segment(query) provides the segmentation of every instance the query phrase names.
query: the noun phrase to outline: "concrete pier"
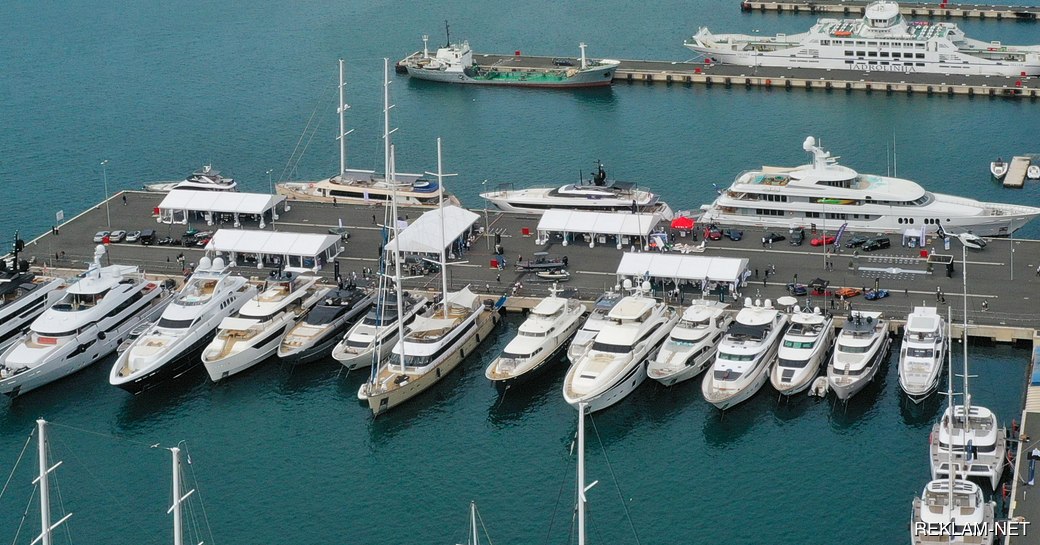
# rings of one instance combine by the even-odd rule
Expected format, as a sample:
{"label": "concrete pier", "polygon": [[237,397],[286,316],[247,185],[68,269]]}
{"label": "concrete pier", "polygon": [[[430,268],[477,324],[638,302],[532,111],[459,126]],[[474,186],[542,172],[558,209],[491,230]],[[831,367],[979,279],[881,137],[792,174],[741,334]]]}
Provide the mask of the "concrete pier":
{"label": "concrete pier", "polygon": [[1007,172],[1004,178],[1003,183],[1004,187],[1013,188],[1023,188],[1026,176],[1027,170],[1030,164],[1030,157],[1024,156],[1015,156],[1011,161]]}
{"label": "concrete pier", "polygon": [[[1040,15],[1040,7],[1032,6],[991,5],[946,2],[900,2],[900,11],[903,15],[911,17],[946,18],[968,18],[1031,21],[1035,21]],[[740,2],[740,10],[747,12],[760,11],[785,12],[811,14],[837,14],[843,16],[852,16],[863,15],[868,1],[835,1],[831,0],[789,1],[781,2],[748,0]]]}

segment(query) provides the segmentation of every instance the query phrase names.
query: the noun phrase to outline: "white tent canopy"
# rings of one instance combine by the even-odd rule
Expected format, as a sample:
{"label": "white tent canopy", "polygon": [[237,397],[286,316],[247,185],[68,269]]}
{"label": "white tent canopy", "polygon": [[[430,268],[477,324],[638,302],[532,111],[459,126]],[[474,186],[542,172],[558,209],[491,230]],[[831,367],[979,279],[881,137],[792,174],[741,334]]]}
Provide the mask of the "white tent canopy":
{"label": "white tent canopy", "polygon": [[706,279],[712,282],[733,284],[742,281],[750,261],[746,258],[735,258],[677,255],[654,253],[635,253],[625,252],[617,269],[617,276],[641,277],[649,273],[649,277],[663,279],[701,281]]}
{"label": "white tent canopy", "polygon": [[221,229],[216,232],[207,245],[207,249],[230,254],[234,262],[236,254],[257,254],[259,263],[262,267],[263,260],[260,256],[279,257],[288,269],[298,269],[317,270],[340,254],[340,236],[332,235],[229,229]]}
{"label": "white tent canopy", "polygon": [[479,215],[454,205],[449,205],[442,208],[431,210],[423,214],[404,230],[400,232],[397,238],[388,242],[385,248],[389,251],[396,250],[400,239],[400,252],[406,253],[439,254],[442,250],[447,248],[457,239],[461,236],[479,219]]}
{"label": "white tent canopy", "polygon": [[647,237],[662,219],[661,214],[633,214],[625,212],[594,212],[559,209],[548,209],[542,215],[537,227],[539,240],[548,240],[550,233],[576,233],[594,235],[614,235],[620,237]]}
{"label": "white tent canopy", "polygon": [[[159,205],[159,222],[168,223],[186,223],[190,213],[202,213],[206,214],[208,224],[212,225],[212,213],[234,214],[236,228],[240,225],[238,219],[241,214],[261,216],[271,210],[274,220],[278,218],[275,209],[278,204],[286,200],[286,196],[265,194],[190,190],[171,190]],[[263,224],[261,219],[261,229]]]}

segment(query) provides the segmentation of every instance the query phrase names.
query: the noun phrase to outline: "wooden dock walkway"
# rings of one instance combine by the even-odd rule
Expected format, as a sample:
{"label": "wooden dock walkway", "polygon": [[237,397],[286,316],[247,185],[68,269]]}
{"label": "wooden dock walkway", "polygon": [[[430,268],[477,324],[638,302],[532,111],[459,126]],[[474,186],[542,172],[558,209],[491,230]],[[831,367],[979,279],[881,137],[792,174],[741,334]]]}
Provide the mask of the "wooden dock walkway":
{"label": "wooden dock walkway", "polygon": [[[992,5],[943,2],[900,2],[900,11],[903,15],[911,17],[971,18],[1004,20],[1035,21],[1040,15],[1040,7],[1034,6]],[[846,16],[863,15],[868,1],[833,1],[829,0],[797,1],[771,1],[747,0],[740,3],[740,9],[746,12],[765,11],[816,14],[840,14]]]}
{"label": "wooden dock walkway", "polygon": [[1004,187],[1013,188],[1023,188],[1028,168],[1031,161],[1030,157],[1024,156],[1015,156],[1011,161],[1007,172],[1004,178],[1003,183]]}
{"label": "wooden dock walkway", "polygon": [[[614,82],[671,84],[755,88],[768,91],[797,90],[831,92],[862,92],[884,96],[892,94],[912,94],[953,96],[1040,99],[1040,77],[973,76],[875,71],[867,72],[796,68],[792,69],[742,66],[679,61],[622,60],[615,73]],[[474,54],[474,62],[483,67],[494,67],[498,70],[540,68],[551,68],[554,57],[483,54]]]}

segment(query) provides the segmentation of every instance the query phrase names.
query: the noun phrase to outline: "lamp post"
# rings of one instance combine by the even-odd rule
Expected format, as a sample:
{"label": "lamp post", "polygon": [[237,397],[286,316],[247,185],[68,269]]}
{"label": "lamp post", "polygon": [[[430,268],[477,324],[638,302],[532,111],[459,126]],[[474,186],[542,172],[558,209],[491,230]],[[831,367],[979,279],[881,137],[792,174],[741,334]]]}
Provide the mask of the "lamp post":
{"label": "lamp post", "polygon": [[486,191],[486,185],[488,180],[484,179],[482,183],[482,193],[484,204],[485,228],[485,237],[487,250],[490,252],[490,235],[488,213]]}
{"label": "lamp post", "polygon": [[111,229],[111,222],[109,200],[109,195],[107,185],[107,167],[108,159],[101,161],[101,165],[103,169],[103,181],[104,187],[105,199],[107,222],[109,230]]}
{"label": "lamp post", "polygon": [[275,192],[273,186],[273,182],[272,175],[273,169],[269,169],[265,172],[268,176],[269,180],[269,185],[272,196]]}

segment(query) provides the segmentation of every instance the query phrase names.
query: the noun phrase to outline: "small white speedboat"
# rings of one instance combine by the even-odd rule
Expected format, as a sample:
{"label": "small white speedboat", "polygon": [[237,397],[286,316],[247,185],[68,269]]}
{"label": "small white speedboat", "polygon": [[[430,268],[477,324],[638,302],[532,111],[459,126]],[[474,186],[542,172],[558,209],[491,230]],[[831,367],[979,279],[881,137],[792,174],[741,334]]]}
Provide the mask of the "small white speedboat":
{"label": "small white speedboat", "polygon": [[1026,173],[1026,177],[1031,180],[1040,180],[1040,165],[1032,164],[1028,166]]}
{"label": "small white speedboat", "polygon": [[990,170],[992,175],[994,179],[998,181],[1002,180],[1007,173],[1009,166],[1002,158],[999,158],[995,161],[991,162],[990,166]]}

